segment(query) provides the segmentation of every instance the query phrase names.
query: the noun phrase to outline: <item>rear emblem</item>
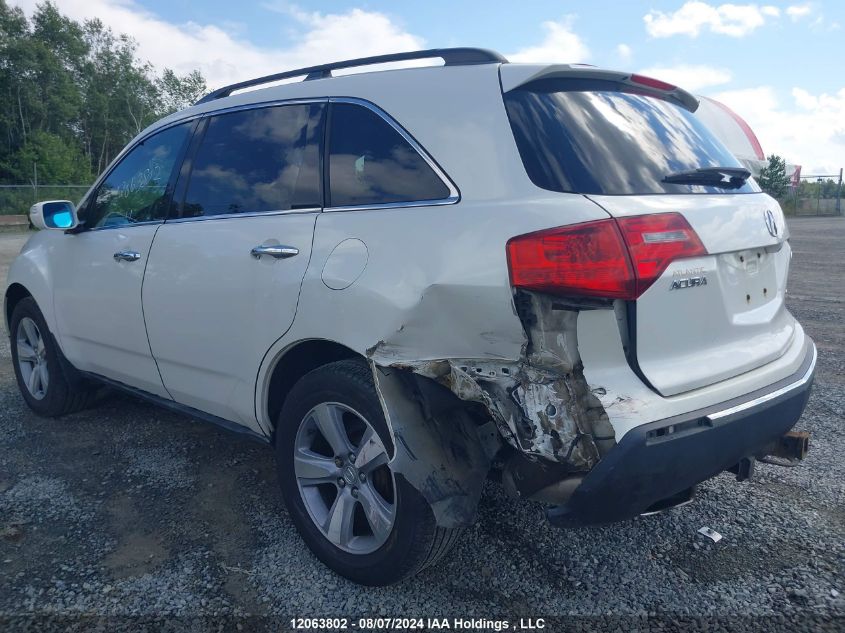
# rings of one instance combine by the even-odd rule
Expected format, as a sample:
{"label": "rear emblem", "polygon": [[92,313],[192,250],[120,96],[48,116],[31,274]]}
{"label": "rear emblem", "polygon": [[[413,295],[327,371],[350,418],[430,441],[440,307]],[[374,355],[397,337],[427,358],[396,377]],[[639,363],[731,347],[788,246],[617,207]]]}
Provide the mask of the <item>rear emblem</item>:
{"label": "rear emblem", "polygon": [[765,220],[766,226],[768,231],[772,237],[778,237],[778,227],[773,213],[769,209],[765,213]]}
{"label": "rear emblem", "polygon": [[707,278],[702,274],[701,276],[677,279],[673,279],[670,291],[674,290],[698,287],[707,285]]}
{"label": "rear emblem", "polygon": [[703,267],[695,267],[674,271],[670,289],[670,291],[684,289],[702,287],[708,284],[707,278]]}

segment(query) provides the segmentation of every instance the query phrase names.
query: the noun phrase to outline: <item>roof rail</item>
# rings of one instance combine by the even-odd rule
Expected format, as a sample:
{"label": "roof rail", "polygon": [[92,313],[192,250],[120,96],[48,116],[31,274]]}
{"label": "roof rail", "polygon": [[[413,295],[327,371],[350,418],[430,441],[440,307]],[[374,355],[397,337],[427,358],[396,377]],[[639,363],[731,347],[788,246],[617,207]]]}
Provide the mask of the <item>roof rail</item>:
{"label": "roof rail", "polygon": [[331,77],[332,70],[402,61],[433,58],[442,58],[446,66],[453,66],[495,63],[507,63],[508,59],[494,51],[483,48],[455,48],[432,49],[374,56],[342,61],[287,71],[240,82],[223,87],[213,91],[202,98],[195,105],[208,102],[231,95],[233,91],[304,75],[306,80]]}

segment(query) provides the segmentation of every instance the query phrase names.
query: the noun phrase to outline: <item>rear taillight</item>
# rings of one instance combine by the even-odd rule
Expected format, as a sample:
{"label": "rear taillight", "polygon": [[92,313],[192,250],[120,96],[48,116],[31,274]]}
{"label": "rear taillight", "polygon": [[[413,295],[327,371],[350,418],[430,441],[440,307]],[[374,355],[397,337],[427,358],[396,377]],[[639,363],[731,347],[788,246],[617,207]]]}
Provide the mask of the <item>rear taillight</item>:
{"label": "rear taillight", "polygon": [[609,219],[578,224],[536,232],[512,238],[507,245],[511,284],[516,287],[549,293],[624,298],[630,298],[636,289],[633,271],[621,233],[613,220]]}
{"label": "rear taillight", "polygon": [[620,227],[633,263],[637,280],[637,296],[642,295],[660,276],[673,260],[707,255],[707,252],[696,233],[680,213],[664,213],[620,218],[616,220]]}
{"label": "rear taillight", "polygon": [[679,213],[666,213],[595,221],[540,231],[513,238],[506,244],[511,283],[514,287],[556,294],[614,298],[634,300],[651,286],[673,260],[704,255],[706,251],[694,231]]}

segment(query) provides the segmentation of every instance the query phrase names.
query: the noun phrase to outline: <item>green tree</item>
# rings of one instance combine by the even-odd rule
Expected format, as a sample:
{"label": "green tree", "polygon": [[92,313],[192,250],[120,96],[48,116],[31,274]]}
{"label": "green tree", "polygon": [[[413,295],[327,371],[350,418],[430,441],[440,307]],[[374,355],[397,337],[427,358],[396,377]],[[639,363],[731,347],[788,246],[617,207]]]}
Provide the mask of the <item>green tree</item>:
{"label": "green tree", "polygon": [[33,79],[36,66],[36,56],[29,40],[29,26],[23,11],[18,7],[10,8],[4,0],[0,0],[0,134],[2,134],[3,154],[7,155],[15,150],[26,140],[26,136],[31,128],[31,113],[35,95]]}
{"label": "green tree", "polygon": [[107,166],[131,138],[157,119],[192,104],[206,91],[205,81],[198,70],[181,76],[169,69],[158,70],[137,56],[137,45],[128,35],[115,33],[96,18],[80,24],[62,14],[51,0],[38,4],[30,19],[18,7],[10,7],[7,0],[0,0],[0,177],[3,181],[22,184],[31,181],[33,164],[38,163],[39,182],[53,184],[88,181]]}
{"label": "green tree", "polygon": [[35,180],[36,168],[38,182],[53,184],[85,184],[92,180],[90,165],[77,144],[49,132],[38,130],[28,136],[26,143],[10,156],[7,164],[0,164],[0,173],[6,173],[11,181],[22,183]]}
{"label": "green tree", "polygon": [[164,116],[192,105],[208,91],[205,80],[199,71],[195,70],[188,74],[180,77],[170,69],[165,69],[156,82],[157,96],[159,105],[157,115]]}
{"label": "green tree", "polygon": [[116,35],[96,19],[84,23],[85,39],[90,47],[82,82],[84,105],[81,120],[81,130],[84,149],[97,173],[105,168],[129,140],[157,118],[156,113],[155,87],[150,77],[153,68],[148,64],[136,61],[136,43],[126,35]]}
{"label": "green tree", "polygon": [[759,184],[764,191],[775,198],[782,198],[786,196],[790,182],[789,178],[786,173],[786,165],[785,160],[781,157],[773,154],[768,157],[768,165],[762,168],[757,179]]}
{"label": "green tree", "polygon": [[34,105],[33,124],[36,129],[56,134],[67,139],[74,138],[74,124],[78,119],[81,103],[81,95],[78,87],[87,49],[82,30],[77,23],[61,15],[55,5],[49,2],[38,6],[32,18],[32,31],[28,41],[35,58],[35,66],[33,75],[35,100]]}

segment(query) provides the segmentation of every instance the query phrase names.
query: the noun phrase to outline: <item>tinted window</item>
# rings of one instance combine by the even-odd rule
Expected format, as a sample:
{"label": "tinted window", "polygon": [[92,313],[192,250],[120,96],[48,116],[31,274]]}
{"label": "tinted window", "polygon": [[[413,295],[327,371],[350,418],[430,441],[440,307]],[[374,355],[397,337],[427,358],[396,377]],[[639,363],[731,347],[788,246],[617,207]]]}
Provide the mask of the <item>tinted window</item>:
{"label": "tinted window", "polygon": [[88,228],[121,225],[164,219],[167,215],[166,204],[168,195],[167,185],[175,164],[190,133],[192,123],[185,123],[160,132],[145,140],[130,151],[107,176],[95,193],[92,201],[83,212],[83,218]]}
{"label": "tinted window", "polygon": [[329,157],[330,202],[332,206],[365,205],[442,199],[449,197],[449,189],[421,156],[395,129],[376,113],[362,106],[336,102],[332,107],[329,141]]}
{"label": "tinted window", "polygon": [[320,126],[323,105],[318,104],[268,107],[235,112],[211,117],[193,162],[182,212],[183,217],[275,211],[321,206],[319,158]]}
{"label": "tinted window", "polygon": [[[618,84],[604,81],[554,79],[541,80],[505,94],[505,104],[521,157],[528,175],[537,186],[554,191],[601,194],[726,193],[725,189],[708,186],[662,183],[662,178],[671,173],[705,167],[743,167],[736,159],[693,113],[671,102],[623,88]],[[730,193],[759,191],[756,184],[750,179],[740,189],[731,189]]]}

